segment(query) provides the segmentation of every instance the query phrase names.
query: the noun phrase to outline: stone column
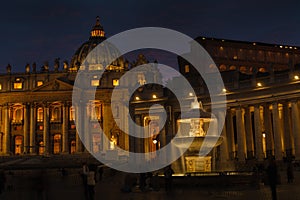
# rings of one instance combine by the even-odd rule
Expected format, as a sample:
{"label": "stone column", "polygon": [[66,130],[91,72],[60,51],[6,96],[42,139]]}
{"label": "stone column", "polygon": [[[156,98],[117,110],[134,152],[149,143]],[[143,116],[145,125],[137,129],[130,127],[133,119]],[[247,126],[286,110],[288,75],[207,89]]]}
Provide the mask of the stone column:
{"label": "stone column", "polygon": [[29,130],[29,112],[27,103],[26,103],[22,106],[24,106],[24,125],[23,129],[24,135],[24,153],[29,153],[29,148],[30,150],[29,143],[29,137],[30,139]]}
{"label": "stone column", "polygon": [[37,119],[36,114],[37,110],[33,102],[30,107],[30,140],[29,144],[30,146],[30,154],[32,154],[36,153],[37,148],[36,141],[36,121]]}
{"label": "stone column", "polygon": [[262,126],[260,116],[260,107],[259,105],[255,105],[254,108],[254,115],[255,133],[255,147],[256,145],[255,154],[258,161],[263,161],[264,157],[264,155],[262,143],[263,136],[262,135]]}
{"label": "stone column", "polygon": [[234,154],[232,154],[236,151],[235,146],[234,130],[233,125],[233,121],[232,110],[230,109],[227,110],[226,125],[226,131],[228,139],[228,141],[227,139],[228,145],[229,155],[231,155],[231,158],[234,159]]}
{"label": "stone column", "polygon": [[110,132],[113,127],[112,113],[111,110],[111,103],[109,101],[105,101],[104,104],[103,115],[104,113],[103,122],[103,132],[104,130],[103,139],[103,150],[106,151],[109,149],[110,141],[110,136],[111,138]]}
{"label": "stone column", "polygon": [[241,107],[237,107],[236,109],[236,113],[237,131],[237,136],[238,150],[237,154],[238,156],[238,160],[241,162],[245,162],[246,149],[245,132],[244,119],[244,115],[242,110]]}
{"label": "stone column", "polygon": [[68,118],[69,112],[69,105],[65,102],[62,109],[62,119],[63,117],[62,122],[62,153],[67,153],[69,152],[68,133],[68,128],[69,116]]}
{"label": "stone column", "polygon": [[81,110],[81,106],[77,105],[75,107],[75,116],[76,132],[76,153],[82,152],[82,146],[81,139],[79,135],[81,131],[82,127],[82,120],[83,120],[82,118],[80,108]]}
{"label": "stone column", "polygon": [[292,108],[292,128],[294,139],[295,155],[295,159],[298,160],[300,159],[300,125],[299,116],[298,101],[293,101],[291,102]]}
{"label": "stone column", "polygon": [[11,136],[10,132],[11,128],[10,111],[10,107],[7,103],[4,107],[5,123],[4,133],[4,137],[3,150],[4,154],[10,155],[11,153]]}
{"label": "stone column", "polygon": [[49,107],[48,103],[45,103],[44,106],[44,120],[43,118],[44,122],[43,138],[44,146],[44,154],[47,155],[50,153],[49,150],[50,146],[49,135],[50,135],[49,130]]}
{"label": "stone column", "polygon": [[228,138],[227,136],[225,120],[225,112],[221,111],[218,111],[218,117],[217,115],[218,120],[220,120],[224,121],[224,125],[222,129],[221,136],[223,139],[223,140],[220,146],[220,162],[222,166],[223,164],[221,163],[225,163],[224,164],[229,160],[228,147],[227,138]]}
{"label": "stone column", "polygon": [[284,144],[286,152],[286,156],[292,156],[293,152],[292,151],[294,148],[293,136],[292,133],[291,124],[289,104],[288,102],[284,102],[283,105],[283,118],[284,136]]}
{"label": "stone column", "polygon": [[87,151],[91,151],[92,150],[91,147],[91,136],[90,121],[90,117],[87,112],[88,112],[89,106],[90,104],[89,103],[85,103],[82,109],[83,118],[84,126],[83,124],[84,129],[83,132],[84,136],[84,140],[85,152]]}
{"label": "stone column", "polygon": [[263,112],[264,120],[265,131],[266,139],[266,146],[267,156],[269,156],[273,155],[273,134],[271,118],[270,114],[269,105],[270,104],[266,104],[262,107],[264,108]]}
{"label": "stone column", "polygon": [[247,152],[247,156],[248,158],[252,158],[254,155],[254,150],[253,135],[252,124],[252,120],[251,116],[250,107],[246,107],[248,108],[245,108],[245,126],[246,136]]}
{"label": "stone column", "polygon": [[283,156],[283,152],[281,140],[281,125],[279,117],[278,104],[277,102],[273,102],[272,105],[273,128],[274,132],[274,143],[275,159],[278,160],[282,160]]}

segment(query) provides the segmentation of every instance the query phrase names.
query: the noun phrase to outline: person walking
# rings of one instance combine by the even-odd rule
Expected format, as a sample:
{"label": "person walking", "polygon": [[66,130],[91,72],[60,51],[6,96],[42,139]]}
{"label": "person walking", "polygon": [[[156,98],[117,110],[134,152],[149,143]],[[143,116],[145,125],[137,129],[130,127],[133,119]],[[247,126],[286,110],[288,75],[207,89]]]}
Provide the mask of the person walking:
{"label": "person walking", "polygon": [[172,184],[173,179],[172,181],[172,176],[174,173],[174,172],[170,165],[168,166],[167,166],[164,172],[165,182],[165,190],[168,192],[172,190],[172,185],[173,183]]}
{"label": "person walking", "polygon": [[293,183],[294,177],[294,172],[293,165],[292,161],[288,161],[287,168],[287,175],[288,183]]}
{"label": "person walking", "polygon": [[277,200],[277,193],[276,189],[278,182],[277,183],[278,176],[278,172],[276,163],[274,159],[270,159],[268,168],[267,169],[268,178],[270,187],[272,194],[272,200]]}
{"label": "person walking", "polygon": [[95,172],[93,166],[89,166],[89,170],[90,169],[87,174],[87,183],[88,193],[87,197],[88,196],[87,200],[94,200],[95,191],[94,188],[96,184],[95,177]]}
{"label": "person walking", "polygon": [[84,190],[84,195],[86,197],[84,198],[88,200],[89,196],[88,198],[88,189],[87,180],[89,169],[87,163],[83,163],[82,170],[82,178]]}

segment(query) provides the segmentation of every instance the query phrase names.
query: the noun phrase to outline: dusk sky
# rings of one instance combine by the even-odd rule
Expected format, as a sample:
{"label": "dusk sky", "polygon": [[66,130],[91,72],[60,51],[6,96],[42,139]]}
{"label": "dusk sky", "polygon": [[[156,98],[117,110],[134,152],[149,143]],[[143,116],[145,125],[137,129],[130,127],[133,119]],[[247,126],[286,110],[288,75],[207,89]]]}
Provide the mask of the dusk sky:
{"label": "dusk sky", "polygon": [[95,17],[99,16],[107,37],[132,28],[152,26],[170,28],[181,32],[193,38],[200,36],[248,41],[300,46],[300,1],[295,0],[277,1],[261,0],[243,1],[199,1],[160,0],[144,1],[138,0],[116,1],[93,0],[81,1],[77,0],[71,1],[56,0],[48,1],[20,0],[1,4],[0,16],[1,24],[0,40],[1,44],[0,65],[0,73],[5,72],[6,67],[9,62],[14,72],[24,72],[26,63],[37,63],[38,69],[47,60],[52,67],[54,59],[58,57],[62,60],[70,60],[77,48],[89,38],[89,33],[95,22]]}

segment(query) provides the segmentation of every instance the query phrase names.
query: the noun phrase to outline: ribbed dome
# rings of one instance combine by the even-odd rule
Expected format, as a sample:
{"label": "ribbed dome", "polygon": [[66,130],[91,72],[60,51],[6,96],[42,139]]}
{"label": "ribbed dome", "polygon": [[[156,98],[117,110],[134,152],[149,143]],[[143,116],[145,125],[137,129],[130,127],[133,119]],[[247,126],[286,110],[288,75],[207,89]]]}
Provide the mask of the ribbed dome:
{"label": "ribbed dome", "polygon": [[[72,58],[70,65],[70,70],[73,71],[77,71],[79,68],[83,63],[87,56],[95,47],[106,39],[104,30],[101,24],[100,23],[99,17],[97,16],[95,25],[93,27],[90,33],[90,37],[89,40],[82,44],[78,50],[75,53]],[[96,55],[91,57],[96,59],[98,60],[93,60],[90,67],[93,70],[102,69],[107,66],[95,66],[95,64],[104,63],[109,66],[106,68],[109,70],[119,70],[124,69],[124,63],[123,58],[120,58],[115,61],[116,62],[110,63],[105,62],[106,58],[98,58],[100,57]],[[108,47],[106,51],[101,53],[108,56],[112,54],[118,55],[117,52],[113,52],[118,50],[115,49],[117,48],[109,47]],[[96,52],[92,52],[96,54],[98,53]]]}

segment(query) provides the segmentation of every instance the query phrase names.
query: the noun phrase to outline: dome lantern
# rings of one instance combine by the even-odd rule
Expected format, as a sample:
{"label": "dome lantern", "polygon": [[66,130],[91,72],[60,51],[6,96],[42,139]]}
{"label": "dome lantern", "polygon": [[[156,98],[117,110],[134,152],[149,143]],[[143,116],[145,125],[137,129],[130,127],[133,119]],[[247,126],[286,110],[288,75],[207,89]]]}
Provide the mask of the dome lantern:
{"label": "dome lantern", "polygon": [[101,37],[103,38],[105,37],[105,33],[103,28],[101,24],[100,23],[100,19],[98,15],[96,18],[96,23],[92,30],[91,31],[91,38],[97,37]]}

